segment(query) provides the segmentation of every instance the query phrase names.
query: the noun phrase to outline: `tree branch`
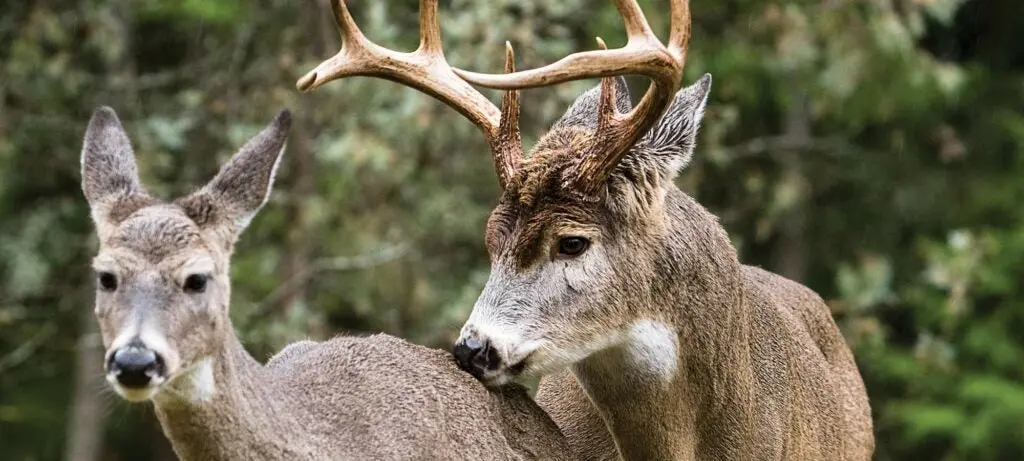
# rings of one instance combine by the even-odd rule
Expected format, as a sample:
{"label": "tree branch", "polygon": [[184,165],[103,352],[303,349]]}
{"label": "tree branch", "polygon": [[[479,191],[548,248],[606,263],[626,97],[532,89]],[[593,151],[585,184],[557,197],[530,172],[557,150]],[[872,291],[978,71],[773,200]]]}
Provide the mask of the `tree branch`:
{"label": "tree branch", "polygon": [[51,337],[56,331],[55,326],[51,323],[46,323],[30,338],[19,346],[14,350],[4,356],[0,357],[0,375],[19,365],[32,356],[37,348]]}
{"label": "tree branch", "polygon": [[342,257],[322,258],[315,260],[303,271],[295,274],[289,279],[280,285],[265,298],[253,307],[255,312],[262,312],[269,306],[274,305],[284,298],[292,296],[294,291],[303,286],[319,273],[329,271],[340,271],[363,270],[397,260],[405,256],[409,251],[409,247],[403,244],[386,247],[376,252],[362,255]]}

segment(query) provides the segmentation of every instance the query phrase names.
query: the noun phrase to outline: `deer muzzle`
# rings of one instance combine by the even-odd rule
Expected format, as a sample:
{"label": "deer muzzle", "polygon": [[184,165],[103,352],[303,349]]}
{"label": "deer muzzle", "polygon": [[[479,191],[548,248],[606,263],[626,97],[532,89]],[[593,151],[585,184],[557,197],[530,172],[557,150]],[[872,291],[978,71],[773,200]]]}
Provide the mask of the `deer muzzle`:
{"label": "deer muzzle", "polygon": [[168,379],[168,371],[167,358],[160,352],[158,348],[152,347],[139,337],[135,337],[109,350],[106,361],[106,379],[118,394],[132,402],[142,401],[151,398]]}
{"label": "deer muzzle", "polygon": [[127,388],[138,389],[148,387],[153,380],[162,376],[164,372],[163,360],[156,352],[138,343],[133,343],[121,348],[113,353],[108,364],[108,373],[112,373],[120,385]]}
{"label": "deer muzzle", "polygon": [[499,371],[502,367],[503,360],[498,352],[487,339],[480,339],[478,336],[470,336],[462,339],[456,343],[453,349],[453,354],[459,367],[468,372],[478,379],[483,379],[488,375]]}

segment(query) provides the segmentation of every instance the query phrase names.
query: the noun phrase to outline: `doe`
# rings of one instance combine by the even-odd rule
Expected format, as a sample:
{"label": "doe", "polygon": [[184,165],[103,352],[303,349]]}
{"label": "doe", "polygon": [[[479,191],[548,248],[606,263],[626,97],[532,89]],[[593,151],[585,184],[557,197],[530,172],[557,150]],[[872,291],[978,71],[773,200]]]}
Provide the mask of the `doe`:
{"label": "doe", "polygon": [[385,335],[340,337],[324,342],[302,341],[290,344],[263,366],[247,353],[229,321],[230,259],[237,238],[268,199],[291,119],[284,110],[260,133],[247,142],[207,185],[189,195],[167,203],[153,196],[140,183],[131,145],[113,109],[99,108],[89,122],[82,152],[82,185],[101,244],[93,263],[97,280],[95,309],[106,350],[106,378],[114,390],[129,402],[153,401],[162,429],[183,461],[252,460],[421,460],[483,459],[488,460],[575,459],[558,428],[522,389],[489,391],[457,368],[447,353],[422,347]]}

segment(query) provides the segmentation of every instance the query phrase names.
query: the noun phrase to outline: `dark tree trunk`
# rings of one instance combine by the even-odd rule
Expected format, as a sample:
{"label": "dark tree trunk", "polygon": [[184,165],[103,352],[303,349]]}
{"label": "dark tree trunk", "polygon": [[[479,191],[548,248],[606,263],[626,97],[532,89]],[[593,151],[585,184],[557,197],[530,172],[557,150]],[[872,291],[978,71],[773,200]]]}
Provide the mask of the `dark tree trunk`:
{"label": "dark tree trunk", "polygon": [[[809,154],[806,149],[796,148],[782,153],[781,158],[783,170],[781,180],[786,186],[795,188],[797,196],[794,204],[782,217],[776,246],[773,251],[772,260],[773,271],[793,280],[803,281],[806,275],[808,258],[805,244],[807,196],[809,192],[808,181],[802,168],[803,156]],[[789,91],[789,109],[786,116],[784,138],[794,141],[793,145],[802,146],[809,144],[811,125],[807,97],[804,89],[795,84]]]}
{"label": "dark tree trunk", "polygon": [[72,411],[67,427],[67,443],[65,455],[65,461],[98,461],[101,452],[105,415],[102,400],[99,393],[104,384],[103,375],[103,350],[98,328],[91,309],[83,308],[79,317],[81,332],[75,347],[76,364]]}

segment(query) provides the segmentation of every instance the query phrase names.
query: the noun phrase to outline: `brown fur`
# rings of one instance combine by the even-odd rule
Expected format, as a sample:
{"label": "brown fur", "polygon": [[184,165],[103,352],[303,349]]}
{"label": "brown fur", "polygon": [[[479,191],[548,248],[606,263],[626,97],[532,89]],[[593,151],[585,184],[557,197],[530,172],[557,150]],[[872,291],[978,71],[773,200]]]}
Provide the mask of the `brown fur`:
{"label": "brown fur", "polygon": [[[625,460],[869,460],[874,450],[871,414],[865,389],[852,355],[823,301],[806,287],[760,269],[742,265],[718,220],[674,185],[673,179],[691,156],[711,77],[707,77],[680,92],[666,116],[623,160],[595,196],[576,189],[566,178],[585,151],[589,126],[579,108],[593,105],[596,89],[581,97],[564,118],[540,141],[533,154],[520,162],[516,183],[507,188],[488,225],[487,240],[494,270],[463,332],[463,337],[479,337],[503,354],[504,368],[477,372],[492,386],[530,375],[544,375],[537,398],[567,436],[571,446],[585,459],[615,459],[613,445]],[[560,237],[586,236],[591,247],[577,257],[552,256]]]}
{"label": "brown fur", "polygon": [[[250,356],[236,336],[228,316],[230,258],[236,238],[267,199],[289,126],[288,113],[281,113],[269,127],[249,142],[205,188],[172,203],[164,203],[147,194],[139,181],[130,144],[113,110],[102,108],[95,113],[87,131],[83,151],[83,186],[100,238],[100,248],[94,264],[98,272],[117,277],[116,289],[97,288],[96,311],[108,357],[132,340],[161,357],[166,369],[144,389],[125,388],[107,374],[116,391],[132,401],[152,400],[160,422],[177,455],[184,460],[442,460],[465,459],[498,460],[575,460],[556,424],[519,387],[492,391],[458,370],[449,355],[382,334],[365,338],[341,337],[321,343],[302,341],[288,346],[263,366]],[[204,291],[186,291],[184,279],[196,274],[210,276]]]}
{"label": "brown fur", "polygon": [[169,399],[156,398],[155,408],[162,426],[181,460],[322,460],[428,460],[471,459],[515,460],[572,459],[558,429],[520,388],[491,392],[457,368],[447,354],[386,335],[377,335],[365,338],[341,337],[322,343],[313,343],[286,358],[275,356],[265,367],[254,360],[234,337],[217,356],[215,378],[220,388],[213,400],[197,406]]}

